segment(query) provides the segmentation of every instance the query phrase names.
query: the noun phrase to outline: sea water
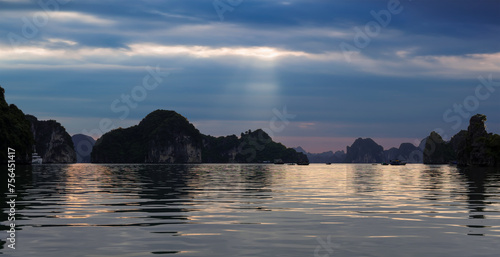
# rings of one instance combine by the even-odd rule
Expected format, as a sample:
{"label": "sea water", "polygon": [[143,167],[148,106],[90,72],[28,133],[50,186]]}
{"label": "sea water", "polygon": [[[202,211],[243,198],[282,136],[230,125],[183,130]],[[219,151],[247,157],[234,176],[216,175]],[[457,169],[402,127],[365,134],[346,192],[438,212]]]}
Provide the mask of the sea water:
{"label": "sea water", "polygon": [[3,196],[2,235],[0,239],[0,252],[7,256],[159,256],[309,256],[314,257],[357,256],[497,256],[500,251],[500,171],[493,169],[461,169],[447,165],[433,166],[414,164],[403,166],[388,166],[365,164],[312,164],[308,166],[261,164],[140,165],[126,164],[118,165],[75,164],[71,165],[42,165],[18,167],[16,171],[16,249],[9,248],[8,233],[10,221],[7,220],[9,209]]}

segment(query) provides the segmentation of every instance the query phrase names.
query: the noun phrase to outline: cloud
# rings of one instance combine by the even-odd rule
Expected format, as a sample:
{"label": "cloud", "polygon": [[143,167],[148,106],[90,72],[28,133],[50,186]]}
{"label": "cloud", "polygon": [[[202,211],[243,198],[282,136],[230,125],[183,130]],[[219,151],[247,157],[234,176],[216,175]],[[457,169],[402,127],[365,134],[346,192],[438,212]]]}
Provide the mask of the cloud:
{"label": "cloud", "polygon": [[100,26],[107,26],[115,24],[115,21],[97,16],[78,12],[59,11],[57,12],[53,12],[49,13],[50,19],[55,20],[56,22],[65,23],[63,24],[72,23],[83,23]]}
{"label": "cloud", "polygon": [[213,58],[229,56],[237,56],[254,58],[265,59],[271,59],[290,56],[295,57],[305,57],[309,56],[306,52],[290,51],[269,47],[227,47],[217,48],[205,46],[166,46],[147,44],[134,44],[129,46],[131,50],[129,55],[136,55],[147,56],[152,55],[154,56],[159,55],[163,55],[167,56],[172,55],[187,55],[199,58]]}
{"label": "cloud", "polygon": [[[345,52],[339,47],[341,43],[355,44],[358,31],[375,18],[370,13],[387,9],[387,1],[305,1],[301,0],[271,1],[262,0],[246,1],[230,12],[225,12],[225,19],[221,22],[210,1],[192,0],[96,1],[74,1],[60,6],[59,11],[46,13],[36,1],[4,1],[0,13],[0,35],[14,33],[26,40],[14,47],[7,36],[0,36],[0,82],[7,90],[7,98],[24,109],[44,117],[61,117],[73,130],[85,122],[78,118],[117,117],[110,109],[110,103],[140,84],[148,66],[158,66],[171,72],[171,76],[134,109],[128,119],[135,122],[156,108],[174,109],[210,132],[235,133],[265,125],[272,116],[272,109],[286,105],[297,117],[283,133],[282,138],[303,137],[312,133],[318,138],[395,137],[399,138],[424,136],[436,126],[448,126],[443,122],[442,113],[474,92],[479,74],[485,77],[492,74],[495,81],[500,80],[500,27],[498,17],[499,1],[484,1],[472,3],[465,1],[401,1],[404,11],[391,17],[391,21],[364,47],[350,53],[351,62],[346,61]],[[38,26],[32,37],[22,36],[27,23],[44,14],[49,17],[48,23]],[[482,102],[477,112],[496,113],[499,107],[496,93]],[[80,98],[86,101],[70,101]]]}

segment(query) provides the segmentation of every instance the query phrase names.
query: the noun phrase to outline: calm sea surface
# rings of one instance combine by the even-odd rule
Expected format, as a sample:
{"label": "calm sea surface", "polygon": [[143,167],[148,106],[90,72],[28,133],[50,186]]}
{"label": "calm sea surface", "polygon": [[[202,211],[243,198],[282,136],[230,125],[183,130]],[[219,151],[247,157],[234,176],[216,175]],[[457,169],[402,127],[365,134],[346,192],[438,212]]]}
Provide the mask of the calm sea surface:
{"label": "calm sea surface", "polygon": [[161,256],[309,256],[313,257],[358,256],[500,256],[500,170],[462,170],[455,167],[412,164],[396,166],[341,164],[312,164],[308,166],[273,165],[109,165],[77,164],[72,165],[43,165],[31,167],[18,167],[16,186],[16,250],[7,248],[8,227],[5,188],[1,190],[3,208],[0,244],[0,252],[7,256]]}

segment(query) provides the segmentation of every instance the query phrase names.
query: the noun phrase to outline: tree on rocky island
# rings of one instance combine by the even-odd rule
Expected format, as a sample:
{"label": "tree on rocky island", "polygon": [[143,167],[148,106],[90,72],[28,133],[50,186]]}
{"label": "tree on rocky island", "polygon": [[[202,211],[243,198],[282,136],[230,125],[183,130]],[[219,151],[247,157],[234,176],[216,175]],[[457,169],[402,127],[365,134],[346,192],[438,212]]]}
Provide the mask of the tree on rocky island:
{"label": "tree on rocky island", "polygon": [[12,104],[8,105],[4,95],[5,91],[0,85],[0,163],[7,163],[7,149],[10,148],[15,149],[16,162],[19,164],[26,164],[31,163],[31,159],[32,147],[34,142],[32,133],[31,133],[29,121],[25,119],[25,115],[16,105]]}

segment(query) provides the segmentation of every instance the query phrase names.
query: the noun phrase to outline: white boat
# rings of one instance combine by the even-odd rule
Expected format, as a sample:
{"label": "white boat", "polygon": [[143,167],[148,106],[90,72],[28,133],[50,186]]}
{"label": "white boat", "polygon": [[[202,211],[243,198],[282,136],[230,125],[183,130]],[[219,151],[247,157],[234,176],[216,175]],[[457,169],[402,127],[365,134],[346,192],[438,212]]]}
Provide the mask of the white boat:
{"label": "white boat", "polygon": [[36,152],[32,154],[32,162],[30,163],[35,164],[42,164],[43,159],[41,158],[43,157],[39,156]]}

